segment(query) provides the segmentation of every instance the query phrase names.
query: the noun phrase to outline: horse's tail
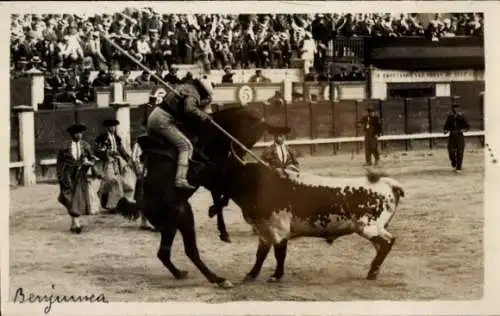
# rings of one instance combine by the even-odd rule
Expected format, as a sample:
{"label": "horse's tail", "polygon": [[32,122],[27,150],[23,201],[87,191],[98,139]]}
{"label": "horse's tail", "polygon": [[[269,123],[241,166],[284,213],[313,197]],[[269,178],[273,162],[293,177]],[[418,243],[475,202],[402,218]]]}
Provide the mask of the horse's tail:
{"label": "horse's tail", "polygon": [[137,203],[131,202],[123,196],[119,201],[116,207],[116,211],[121,215],[127,219],[133,221],[138,219],[140,215],[140,211],[138,206]]}

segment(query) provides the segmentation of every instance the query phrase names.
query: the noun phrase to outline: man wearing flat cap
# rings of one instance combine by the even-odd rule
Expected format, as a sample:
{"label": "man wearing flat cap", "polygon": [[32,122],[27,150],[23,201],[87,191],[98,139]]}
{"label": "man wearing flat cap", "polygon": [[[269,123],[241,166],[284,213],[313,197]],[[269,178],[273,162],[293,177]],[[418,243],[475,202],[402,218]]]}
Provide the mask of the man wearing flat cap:
{"label": "man wearing flat cap", "polygon": [[95,143],[95,151],[96,155],[102,162],[101,166],[104,174],[104,179],[99,190],[99,195],[101,198],[101,204],[104,209],[113,210],[116,206],[118,200],[124,196],[124,190],[129,189],[124,186],[124,177],[131,162],[131,158],[123,146],[121,137],[116,133],[116,129],[120,122],[115,119],[108,119],[103,121],[102,125],[105,127],[106,131],[97,136]]}
{"label": "man wearing flat cap", "polygon": [[375,165],[377,165],[379,161],[380,157],[378,146],[378,138],[382,132],[381,123],[379,117],[375,115],[375,110],[373,107],[369,107],[365,110],[367,111],[367,115],[363,116],[358,123],[358,127],[362,127],[364,131],[365,138],[364,140],[366,165],[368,166],[372,165],[371,157],[373,156],[375,160]]}
{"label": "man wearing flat cap", "polygon": [[461,173],[463,158],[464,154],[465,142],[463,133],[469,129],[469,125],[467,120],[461,111],[459,105],[456,103],[452,105],[452,112],[448,116],[445,123],[444,128],[444,135],[449,133],[448,142],[448,151],[449,157],[452,167],[456,173]]}
{"label": "man wearing flat cap", "polygon": [[81,233],[83,227],[80,221],[80,216],[95,213],[96,210],[92,210],[91,195],[88,179],[89,172],[100,178],[99,172],[94,167],[94,163],[97,158],[93,153],[90,144],[82,139],[86,126],[79,124],[74,124],[67,128],[67,132],[71,135],[71,139],[65,142],[58,152],[56,165],[57,169],[57,176],[60,188],[60,193],[57,200],[65,207],[71,219],[71,226],[70,231],[77,234]]}

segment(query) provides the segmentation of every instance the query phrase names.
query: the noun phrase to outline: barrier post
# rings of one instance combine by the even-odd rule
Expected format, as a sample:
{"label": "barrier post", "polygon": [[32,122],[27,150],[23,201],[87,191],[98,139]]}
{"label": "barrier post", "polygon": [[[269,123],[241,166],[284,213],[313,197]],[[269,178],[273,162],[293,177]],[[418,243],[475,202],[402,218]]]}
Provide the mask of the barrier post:
{"label": "barrier post", "polygon": [[[331,131],[332,137],[336,137],[337,136],[336,125],[336,101],[334,100],[330,100],[331,108],[332,117],[331,115],[332,122],[331,120],[331,126],[332,130]],[[336,143],[335,142],[332,146],[333,155],[336,155],[338,150],[337,151],[338,147]]]}
{"label": "barrier post", "polygon": [[[485,130],[485,126],[484,105],[484,91],[481,91],[480,94],[480,118],[481,116],[480,127],[483,132]],[[481,142],[480,140],[481,147],[484,147],[485,143],[485,137],[481,137]]]}
{"label": "barrier post", "polygon": [[[309,124],[309,138],[312,139],[316,139],[316,137],[315,130],[316,132],[314,121],[315,123],[315,118],[312,116],[314,115],[312,102],[310,101],[306,101],[307,106],[308,104]],[[317,146],[313,144],[314,145],[310,146],[310,154],[313,155],[317,150]]]}
{"label": "barrier post", "polygon": [[130,140],[130,129],[131,131],[130,124],[131,124],[130,117],[130,107],[128,103],[113,103],[109,105],[115,109],[115,118],[121,123],[117,127],[117,133],[121,138],[124,147],[129,153],[131,149]]}
{"label": "barrier post", "polygon": [[[356,109],[355,118],[355,127],[354,125],[355,132],[355,136],[357,137],[359,136],[359,132],[358,123],[360,119],[358,114],[359,110],[359,100],[355,100],[355,111]],[[354,143],[357,155],[358,154],[360,153],[360,144],[357,142]]]}
{"label": "barrier post", "polygon": [[[409,98],[404,98],[404,134],[408,135],[408,104],[410,100]],[[405,151],[408,151],[410,146],[409,142],[410,141],[406,139],[404,142],[405,146]]]}
{"label": "barrier post", "polygon": [[[433,122],[432,117],[432,101],[436,98],[432,97],[429,97],[428,100],[428,133],[431,134],[433,130],[432,129]],[[432,138],[429,138],[429,147],[432,151],[433,147],[434,141]]]}
{"label": "barrier post", "polygon": [[121,82],[116,82],[112,84],[112,90],[113,102],[109,105],[115,109],[115,117],[120,123],[117,127],[117,133],[122,139],[123,145],[125,149],[129,152],[131,151],[130,132],[130,126],[131,122],[130,117],[130,104],[123,102],[123,86]]}
{"label": "barrier post", "polygon": [[30,81],[31,106],[35,112],[38,111],[38,105],[44,102],[44,77],[43,72],[35,68],[33,68],[25,72]]}
{"label": "barrier post", "polygon": [[27,186],[36,184],[35,163],[35,135],[34,112],[34,108],[31,106],[21,105],[19,106],[15,106],[12,110],[18,115],[19,121],[19,147],[20,159],[23,163],[22,180],[22,185]]}
{"label": "barrier post", "polygon": [[283,97],[286,102],[290,102],[292,101],[292,97],[293,87],[292,88],[293,83],[291,79],[287,76],[286,76],[283,82]]}

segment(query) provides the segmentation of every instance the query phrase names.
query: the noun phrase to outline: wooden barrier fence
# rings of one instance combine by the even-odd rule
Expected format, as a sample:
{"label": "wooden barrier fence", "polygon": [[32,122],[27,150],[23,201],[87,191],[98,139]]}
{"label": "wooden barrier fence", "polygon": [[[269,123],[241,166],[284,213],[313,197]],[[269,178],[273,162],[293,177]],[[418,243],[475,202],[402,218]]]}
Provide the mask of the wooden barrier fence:
{"label": "wooden barrier fence", "polygon": [[[437,98],[392,99],[381,101],[375,99],[310,102],[295,102],[278,107],[262,103],[250,103],[246,105],[260,113],[267,121],[273,124],[289,126],[293,131],[287,136],[288,143],[303,152],[317,153],[319,147],[328,145],[330,153],[361,151],[363,130],[356,125],[365,113],[368,106],[374,107],[382,121],[383,135],[381,139],[383,150],[397,150],[430,149],[444,146],[446,138],[442,131],[443,125],[452,105],[452,97],[439,97]],[[23,142],[30,142],[28,135],[21,136],[22,130],[29,132],[31,123],[35,150],[32,155],[33,167],[43,170],[55,164],[55,157],[61,142],[69,137],[65,131],[68,126],[76,121],[89,126],[84,138],[93,145],[94,139],[102,130],[101,122],[107,118],[121,118],[120,131],[124,139],[136,140],[142,122],[152,110],[146,107],[131,108],[121,106],[119,107],[69,109],[29,111],[25,107],[11,116],[11,169],[32,168],[22,159],[26,153],[20,155],[20,147],[26,152],[30,152],[29,147],[23,146]],[[471,126],[471,131],[466,136],[483,136],[483,113],[482,102],[462,104],[462,109]],[[273,137],[266,134],[256,148],[267,146]],[[24,171],[24,179],[31,179],[28,171]],[[132,143],[125,146],[130,148]]]}

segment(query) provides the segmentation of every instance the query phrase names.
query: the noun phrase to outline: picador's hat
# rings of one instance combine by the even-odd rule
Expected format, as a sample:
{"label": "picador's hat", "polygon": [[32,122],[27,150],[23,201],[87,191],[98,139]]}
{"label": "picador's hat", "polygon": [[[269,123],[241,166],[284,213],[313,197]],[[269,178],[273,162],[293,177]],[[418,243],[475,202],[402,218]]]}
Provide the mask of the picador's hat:
{"label": "picador's hat", "polygon": [[121,123],[118,120],[114,119],[107,119],[103,121],[102,125],[105,127],[110,127],[119,125]]}
{"label": "picador's hat", "polygon": [[81,133],[87,130],[87,127],[85,125],[81,124],[74,124],[72,125],[66,129],[67,132],[71,134]]}
{"label": "picador's hat", "polygon": [[285,135],[291,132],[291,128],[287,127],[271,127],[271,125],[268,129],[269,134],[276,136],[283,135]]}

